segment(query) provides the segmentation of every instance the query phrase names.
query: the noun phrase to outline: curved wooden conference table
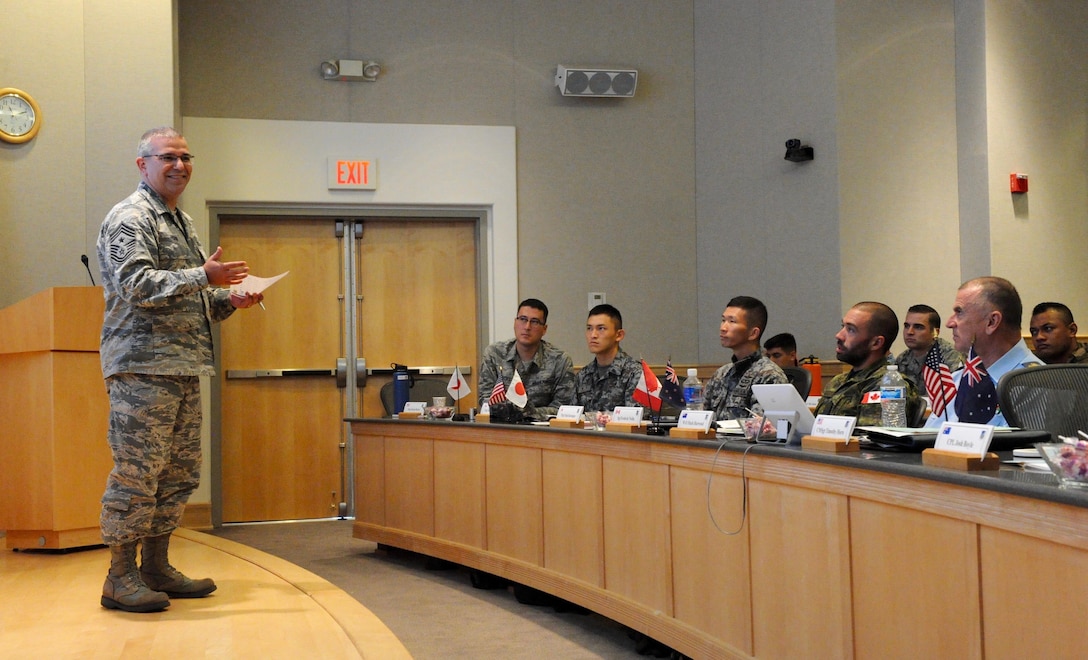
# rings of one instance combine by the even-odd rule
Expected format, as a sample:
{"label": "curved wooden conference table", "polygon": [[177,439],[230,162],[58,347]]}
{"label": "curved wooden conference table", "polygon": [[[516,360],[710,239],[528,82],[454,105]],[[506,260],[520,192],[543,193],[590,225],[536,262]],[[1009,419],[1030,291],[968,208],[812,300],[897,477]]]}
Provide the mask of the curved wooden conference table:
{"label": "curved wooden conference table", "polygon": [[1083,651],[1082,620],[1088,610],[1088,494],[1060,489],[1053,477],[1006,467],[992,473],[966,473],[921,466],[919,456],[873,451],[841,455],[730,441],[684,441],[614,433],[464,423],[350,419],[355,445],[356,505],[354,536],[457,562],[555,594],[619,621],[695,658],[1079,657]]}

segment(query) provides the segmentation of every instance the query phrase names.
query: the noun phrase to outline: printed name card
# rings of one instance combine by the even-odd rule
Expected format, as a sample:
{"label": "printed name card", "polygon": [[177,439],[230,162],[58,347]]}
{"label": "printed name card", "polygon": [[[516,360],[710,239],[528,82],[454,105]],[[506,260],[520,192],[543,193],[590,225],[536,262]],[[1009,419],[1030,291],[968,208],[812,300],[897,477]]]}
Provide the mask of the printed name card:
{"label": "printed name card", "polygon": [[841,440],[843,439],[848,445],[856,422],[857,417],[846,416],[826,415],[822,414],[817,416],[811,434],[814,437]]}
{"label": "printed name card", "polygon": [[700,411],[684,409],[681,413],[678,419],[677,428],[697,429],[703,432],[708,432],[714,420],[714,411],[701,410]]}
{"label": "printed name card", "polygon": [[958,422],[944,422],[941,427],[936,440],[934,448],[940,450],[985,458],[992,439],[994,426],[990,425]]}
{"label": "printed name card", "polygon": [[404,407],[403,412],[413,413],[417,413],[424,414],[426,405],[425,402],[406,402]]}
{"label": "printed name card", "polygon": [[563,405],[558,408],[556,416],[556,419],[574,421],[582,421],[584,406]]}
{"label": "printed name card", "polygon": [[614,410],[612,416],[611,421],[617,423],[641,425],[643,412],[643,408],[639,406],[626,407],[624,406],[617,406]]}

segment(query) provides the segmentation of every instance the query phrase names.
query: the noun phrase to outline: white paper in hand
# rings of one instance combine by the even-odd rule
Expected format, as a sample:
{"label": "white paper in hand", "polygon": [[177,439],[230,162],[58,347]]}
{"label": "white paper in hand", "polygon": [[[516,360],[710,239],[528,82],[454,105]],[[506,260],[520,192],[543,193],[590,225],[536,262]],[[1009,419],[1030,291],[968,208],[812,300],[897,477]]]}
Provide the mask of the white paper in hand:
{"label": "white paper in hand", "polygon": [[238,284],[232,285],[230,289],[231,293],[242,296],[246,294],[256,294],[261,293],[270,287],[275,283],[287,275],[291,271],[286,271],[273,277],[261,277],[250,274]]}

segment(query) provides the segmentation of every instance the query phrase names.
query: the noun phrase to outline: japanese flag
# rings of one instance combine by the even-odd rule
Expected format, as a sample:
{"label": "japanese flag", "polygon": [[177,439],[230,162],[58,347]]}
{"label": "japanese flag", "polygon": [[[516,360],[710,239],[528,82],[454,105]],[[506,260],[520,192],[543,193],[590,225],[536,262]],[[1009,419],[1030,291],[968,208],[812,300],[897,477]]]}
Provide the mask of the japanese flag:
{"label": "japanese flag", "polygon": [[509,388],[507,392],[507,400],[513,403],[519,408],[523,408],[527,405],[528,401],[527,393],[519,373],[515,368],[513,377]]}
{"label": "japanese flag", "polygon": [[464,398],[470,394],[471,390],[468,384],[459,370],[459,367],[456,367],[447,387],[447,390],[455,401]]}

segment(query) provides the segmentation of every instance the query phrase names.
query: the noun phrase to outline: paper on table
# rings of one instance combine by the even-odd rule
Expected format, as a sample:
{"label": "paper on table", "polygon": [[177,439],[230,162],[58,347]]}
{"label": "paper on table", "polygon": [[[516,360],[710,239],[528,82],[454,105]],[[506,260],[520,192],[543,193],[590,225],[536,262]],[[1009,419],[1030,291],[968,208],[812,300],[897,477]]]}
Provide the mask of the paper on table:
{"label": "paper on table", "polygon": [[230,289],[231,293],[241,295],[249,293],[255,294],[261,293],[279,280],[287,275],[290,271],[286,271],[273,277],[261,277],[250,274],[238,284],[232,285]]}

